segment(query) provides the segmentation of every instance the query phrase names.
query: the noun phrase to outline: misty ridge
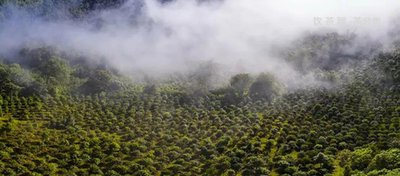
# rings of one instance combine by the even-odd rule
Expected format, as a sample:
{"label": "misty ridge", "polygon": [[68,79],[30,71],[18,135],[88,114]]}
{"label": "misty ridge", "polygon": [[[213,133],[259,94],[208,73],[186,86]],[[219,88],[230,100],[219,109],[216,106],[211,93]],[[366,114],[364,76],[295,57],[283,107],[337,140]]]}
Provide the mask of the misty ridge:
{"label": "misty ridge", "polygon": [[[398,35],[396,19],[400,2],[388,0],[383,3],[376,3],[372,1],[353,2],[307,0],[299,2],[290,0],[278,1],[259,1],[251,2],[247,0],[219,1],[183,1],[130,0],[108,1],[73,0],[56,1],[50,0],[12,1],[2,0],[1,4],[0,17],[0,56],[5,63],[20,63],[23,67],[38,68],[41,55],[56,56],[79,68],[67,72],[59,77],[70,75],[82,75],[86,68],[102,68],[113,74],[95,81],[113,80],[114,87],[118,87],[120,80],[113,79],[125,79],[154,85],[170,82],[181,84],[188,89],[197,89],[214,90],[228,84],[231,76],[242,73],[249,73],[253,80],[261,73],[269,74],[288,90],[319,86],[330,88],[345,80],[353,80],[351,72],[354,68],[359,68],[368,65],[369,61],[380,53],[391,50],[396,46]],[[374,23],[356,24],[353,19],[360,18],[378,18]],[[102,74],[101,70],[89,74],[89,81]],[[339,17],[347,19],[348,24],[336,24]],[[328,17],[335,19],[334,24],[325,24]],[[74,80],[79,84],[84,87],[85,80]],[[316,19],[322,19],[322,24],[316,24]]]}
{"label": "misty ridge", "polygon": [[400,1],[396,0],[123,0],[0,0],[0,175],[15,176],[21,175],[116,176],[372,176],[400,176]]}

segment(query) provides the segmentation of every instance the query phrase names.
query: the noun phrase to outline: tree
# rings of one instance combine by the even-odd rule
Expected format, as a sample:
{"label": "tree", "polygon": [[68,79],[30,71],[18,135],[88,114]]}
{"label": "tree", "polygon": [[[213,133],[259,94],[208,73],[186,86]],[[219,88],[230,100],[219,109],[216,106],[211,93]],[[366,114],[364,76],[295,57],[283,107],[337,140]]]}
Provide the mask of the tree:
{"label": "tree", "polygon": [[243,97],[247,92],[253,80],[252,79],[250,75],[246,73],[242,73],[234,76],[230,79],[230,85],[238,95],[238,96]]}
{"label": "tree", "polygon": [[53,57],[48,60],[42,63],[42,64],[38,69],[44,77],[48,78],[53,78],[57,81],[53,82],[51,83],[53,84],[64,84],[68,83],[70,78],[70,74],[72,73],[72,70],[69,65],[66,61],[60,58],[56,57]]}
{"label": "tree", "polygon": [[230,79],[230,85],[226,88],[218,90],[224,95],[222,102],[223,101],[224,106],[234,105],[238,104],[243,101],[245,97],[248,93],[249,86],[251,85],[252,79],[249,74],[245,73],[241,73],[243,74],[238,74],[234,76]]}
{"label": "tree", "polygon": [[83,84],[80,88],[80,89],[83,93],[90,94],[99,93],[109,91],[114,91],[119,89],[120,87],[114,79],[115,79],[111,71],[104,69],[96,69],[92,72],[91,72],[86,83]]}
{"label": "tree", "polygon": [[370,148],[362,148],[354,151],[352,157],[351,168],[354,170],[359,169],[357,170],[362,170],[366,168],[368,168],[367,167],[373,158],[373,150]]}
{"label": "tree", "polygon": [[374,157],[369,164],[368,169],[369,170],[373,170],[390,169],[394,169],[400,167],[400,149],[391,149],[389,150],[380,152],[380,153],[374,156]]}
{"label": "tree", "polygon": [[258,157],[254,156],[250,157],[245,160],[247,162],[244,167],[242,175],[244,176],[261,175],[269,175],[269,171],[266,166],[267,166],[265,160],[262,159]]}
{"label": "tree", "polygon": [[255,100],[265,100],[269,101],[273,99],[276,96],[280,94],[281,90],[281,86],[273,75],[266,73],[261,73],[256,79],[251,86],[249,90],[250,97]]}
{"label": "tree", "polygon": [[150,95],[155,95],[157,91],[156,85],[154,84],[147,84],[143,89],[143,93]]}

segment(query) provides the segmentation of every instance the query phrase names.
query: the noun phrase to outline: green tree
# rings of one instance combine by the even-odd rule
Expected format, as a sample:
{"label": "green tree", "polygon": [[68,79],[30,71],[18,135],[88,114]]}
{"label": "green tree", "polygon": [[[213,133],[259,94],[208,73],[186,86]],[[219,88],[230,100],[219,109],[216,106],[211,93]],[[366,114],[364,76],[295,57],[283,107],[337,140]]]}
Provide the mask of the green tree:
{"label": "green tree", "polygon": [[274,76],[270,74],[266,73],[261,73],[252,84],[249,90],[250,97],[255,100],[265,100],[269,101],[273,99],[275,96],[279,95],[282,90],[282,88]]}

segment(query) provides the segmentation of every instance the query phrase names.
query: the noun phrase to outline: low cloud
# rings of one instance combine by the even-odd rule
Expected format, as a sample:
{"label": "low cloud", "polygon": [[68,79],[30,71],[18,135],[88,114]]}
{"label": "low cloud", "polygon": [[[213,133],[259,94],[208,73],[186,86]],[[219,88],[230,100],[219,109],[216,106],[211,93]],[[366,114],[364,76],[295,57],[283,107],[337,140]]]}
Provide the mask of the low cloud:
{"label": "low cloud", "polygon": [[[311,74],[300,73],[289,63],[276,52],[283,48],[290,48],[294,43],[308,34],[317,33],[336,32],[343,35],[356,34],[360,47],[369,41],[380,42],[385,46],[393,42],[389,34],[393,28],[392,23],[400,5],[400,1],[390,0],[377,1],[373,0],[334,1],[306,0],[257,1],[251,0],[200,1],[188,0],[176,0],[163,3],[153,0],[145,0],[141,1],[129,0],[122,5],[116,8],[94,11],[81,20],[74,19],[67,14],[68,10],[59,10],[55,18],[43,17],[23,7],[9,6],[3,8],[3,16],[0,23],[0,54],[4,57],[10,57],[24,47],[32,47],[51,46],[68,53],[74,53],[95,60],[105,60],[111,65],[128,74],[142,73],[158,77],[179,73],[189,72],[197,68],[199,64],[210,61],[217,64],[225,76],[241,72],[257,73],[262,72],[271,72],[288,85],[297,85],[315,81],[315,77]],[[357,49],[350,49],[346,52],[358,52]],[[357,48],[358,43],[351,46]]]}

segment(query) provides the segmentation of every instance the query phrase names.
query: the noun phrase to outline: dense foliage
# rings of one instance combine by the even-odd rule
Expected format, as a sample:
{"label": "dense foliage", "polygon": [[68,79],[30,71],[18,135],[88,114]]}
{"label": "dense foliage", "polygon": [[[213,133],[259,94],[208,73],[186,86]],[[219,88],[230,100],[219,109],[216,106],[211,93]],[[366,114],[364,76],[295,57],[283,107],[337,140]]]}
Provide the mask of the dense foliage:
{"label": "dense foliage", "polygon": [[280,86],[272,75],[264,74],[255,77],[248,74],[241,74],[233,76],[228,87],[198,95],[174,84],[139,86],[117,84],[123,78],[109,69],[99,66],[86,67],[80,60],[65,59],[62,55],[52,53],[45,49],[23,50],[20,59],[13,63],[6,61],[0,65],[0,149],[0,173],[4,175],[269,175],[372,175],[400,175],[400,134],[399,77],[400,55],[395,51],[379,55],[367,65],[354,69],[350,74],[354,78],[332,89],[320,88],[312,88],[283,93]]}
{"label": "dense foliage", "polygon": [[[329,82],[328,87],[313,86],[309,88],[288,90],[270,73],[251,74],[243,73],[233,76],[225,87],[212,87],[213,68],[212,64],[201,65],[199,71],[188,76],[188,80],[162,84],[151,82],[147,84],[133,83],[101,61],[93,63],[87,59],[59,52],[52,48],[24,48],[13,58],[0,58],[0,175],[106,175],[110,176],[127,175],[208,175],[241,176],[269,175],[320,176],[324,175],[341,176],[399,176],[400,170],[400,50],[377,54],[379,44],[358,46],[354,35],[344,36],[333,33],[329,35],[309,35],[282,54],[287,61],[303,74],[315,73],[320,81]],[[98,10],[117,7],[125,0],[0,0],[0,20],[7,17],[7,8],[30,8],[30,13],[47,18],[64,18],[81,19]],[[348,48],[358,51],[349,54]],[[352,69],[345,70],[345,65]],[[159,0],[166,3],[170,0]],[[373,56],[372,60],[364,59]]]}

